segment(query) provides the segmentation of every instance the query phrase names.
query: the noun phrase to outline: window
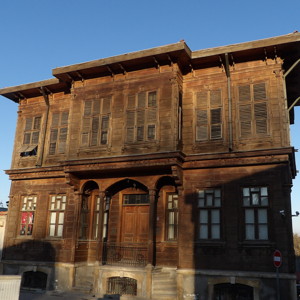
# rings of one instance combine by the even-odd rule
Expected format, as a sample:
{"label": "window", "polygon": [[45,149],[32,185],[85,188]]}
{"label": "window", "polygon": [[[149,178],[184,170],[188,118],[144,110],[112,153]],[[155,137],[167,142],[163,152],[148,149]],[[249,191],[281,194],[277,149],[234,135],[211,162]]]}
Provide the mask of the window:
{"label": "window", "polygon": [[267,107],[267,102],[266,83],[255,83],[257,84],[243,85],[238,87],[239,109],[240,137],[245,138],[260,135],[266,135],[268,132],[268,124],[267,120],[268,116]]}
{"label": "window", "polygon": [[25,236],[23,235],[31,236],[33,231],[34,220],[34,216],[36,208],[37,197],[35,196],[23,196],[21,201],[22,205],[21,210],[21,217],[20,232],[19,234]]}
{"label": "window", "polygon": [[171,194],[167,194],[167,198],[166,225],[166,230],[167,240],[177,240],[178,230],[178,196],[177,194],[173,194],[169,193]]}
{"label": "window", "polygon": [[157,132],[156,133],[157,125],[156,123],[157,119],[157,91],[152,91],[150,92],[141,92],[137,94],[132,94],[128,95],[127,109],[126,114],[126,142],[129,143],[137,142],[150,141],[155,140]]}
{"label": "window", "polygon": [[50,136],[49,154],[51,155],[56,154],[60,154],[65,153],[66,147],[68,128],[68,117],[69,113],[66,111],[67,112],[56,113],[52,114],[52,120]]}
{"label": "window", "polygon": [[26,118],[26,120],[23,139],[23,145],[21,148],[20,152],[20,156],[24,157],[29,156],[33,156],[37,154],[37,150],[39,138],[39,134],[41,125],[41,116],[37,116],[35,117]]}
{"label": "window", "polygon": [[81,146],[99,146],[108,144],[109,124],[111,109],[111,105],[112,97],[106,97],[101,99],[89,100],[84,101],[84,111],[82,125]]}
{"label": "window", "polygon": [[149,204],[149,195],[147,194],[127,194],[123,195],[123,204],[126,205],[134,205]]}
{"label": "window", "polygon": [[63,232],[64,218],[66,206],[66,195],[52,195],[50,198],[50,209],[49,207],[50,213],[49,232],[49,236],[52,237],[61,237],[63,236]]}
{"label": "window", "polygon": [[198,190],[198,210],[199,222],[198,239],[220,239],[221,235],[221,217],[220,213],[221,205],[221,189],[210,189],[206,190]]}
{"label": "window", "polygon": [[245,240],[268,240],[268,187],[248,187],[243,189],[243,202],[245,222]]}
{"label": "window", "polygon": [[201,141],[221,139],[222,137],[222,98],[221,89],[205,91],[200,91],[196,93],[196,108],[195,112],[196,134],[196,141]]}
{"label": "window", "polygon": [[[101,201],[98,194],[95,190],[91,192],[83,195],[82,200],[80,220],[80,227],[79,238],[85,240],[91,239],[94,240],[99,239],[101,234],[100,231],[101,212],[104,210],[101,210]],[[107,222],[107,215],[105,215],[105,219],[104,222]],[[104,227],[102,232],[104,234]]]}

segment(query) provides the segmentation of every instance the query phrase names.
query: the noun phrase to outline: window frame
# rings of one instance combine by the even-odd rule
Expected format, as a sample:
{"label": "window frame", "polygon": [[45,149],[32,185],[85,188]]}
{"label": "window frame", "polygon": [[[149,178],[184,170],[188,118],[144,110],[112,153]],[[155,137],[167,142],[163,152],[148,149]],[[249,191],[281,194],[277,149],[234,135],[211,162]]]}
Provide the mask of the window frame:
{"label": "window frame", "polygon": [[195,102],[194,106],[195,142],[215,141],[223,140],[223,130],[224,132],[223,123],[223,116],[224,112],[223,103],[223,92],[222,88],[213,88],[209,89],[200,90],[194,93]]}
{"label": "window frame", "polygon": [[[165,220],[165,233],[166,241],[175,242],[177,242],[178,238],[178,224],[179,212],[178,208],[179,202],[179,197],[178,193],[174,192],[167,192],[166,195],[166,202],[165,215],[166,213]],[[177,199],[174,199],[174,195],[175,197]],[[173,214],[173,217],[169,217],[172,216]],[[173,237],[170,236],[173,235]],[[170,233],[173,232],[172,234]]]}
{"label": "window frame", "polygon": [[[59,194],[57,195],[51,194],[49,198],[49,207],[48,212],[49,216],[48,227],[48,238],[62,238],[64,237],[64,233],[65,215],[67,203],[67,198],[66,194]],[[52,236],[51,231],[51,227],[54,227],[54,233]],[[55,220],[52,219],[52,215],[54,215]],[[62,220],[61,218],[61,214],[63,214]]]}
{"label": "window frame", "polygon": [[[270,203],[269,198],[269,187],[265,185],[259,186],[247,186],[242,187],[242,206],[243,210],[244,238],[245,241],[253,242],[258,241],[269,241],[270,230],[269,229],[269,207]],[[262,218],[262,212],[264,212],[266,219],[265,223],[259,220]],[[254,238],[249,238],[249,229],[253,227],[251,236]],[[246,198],[249,198],[249,205],[245,204]],[[262,195],[262,189],[265,189],[267,193]],[[247,188],[249,191],[249,196],[245,195]],[[260,202],[257,204],[253,204],[254,200]],[[253,217],[250,217],[250,212],[252,212]],[[249,218],[253,218],[250,223]],[[255,198],[250,195],[256,195]],[[263,227],[267,230],[262,230]],[[267,238],[263,238],[264,235]],[[246,215],[248,211],[248,216]],[[258,196],[258,192],[260,193]]]}
{"label": "window frame", "polygon": [[22,157],[35,156],[37,155],[37,151],[39,140],[42,121],[42,117],[41,115],[37,115],[37,116],[30,117],[26,117],[25,120],[25,125],[24,129],[23,136],[22,146],[20,150],[20,156]]}
{"label": "window frame", "polygon": [[255,137],[268,136],[270,131],[269,119],[268,117],[269,113],[268,96],[268,86],[267,81],[259,81],[257,82],[247,82],[237,85],[238,124],[239,138],[244,139]]}
{"label": "window frame", "polygon": [[125,143],[127,144],[148,142],[152,142],[157,140],[158,127],[158,90],[152,90],[148,91],[142,91],[138,93],[129,93],[127,96],[127,102],[125,114]]}
{"label": "window frame", "polygon": [[[204,188],[197,190],[197,209],[198,219],[197,228],[198,226],[197,235],[197,240],[214,241],[220,241],[222,238],[222,192],[221,188]],[[218,222],[213,222],[213,214],[218,211]],[[217,229],[218,236],[214,238],[213,228]],[[204,215],[206,212],[206,218]],[[204,216],[205,218],[207,219],[203,220]],[[206,233],[203,237],[203,233]]]}
{"label": "window frame", "polygon": [[111,116],[111,112],[113,97],[112,95],[107,95],[107,96],[90,99],[85,99],[83,102],[81,129],[81,138],[80,143],[81,147],[106,147],[109,145],[110,131]]}
{"label": "window frame", "polygon": [[[21,198],[20,205],[21,203],[20,212],[19,223],[18,236],[23,237],[31,237],[33,236],[35,225],[34,227],[35,221],[35,216],[37,201],[37,195],[22,195]],[[30,234],[27,233],[30,232]],[[24,232],[23,234],[21,233]]]}

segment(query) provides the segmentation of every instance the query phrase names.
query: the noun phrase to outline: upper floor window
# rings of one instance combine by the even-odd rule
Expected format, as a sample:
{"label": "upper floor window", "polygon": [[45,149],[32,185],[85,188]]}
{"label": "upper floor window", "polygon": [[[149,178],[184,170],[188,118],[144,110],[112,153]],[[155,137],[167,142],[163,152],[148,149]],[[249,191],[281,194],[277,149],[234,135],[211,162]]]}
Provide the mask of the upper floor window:
{"label": "upper floor window", "polygon": [[66,195],[52,195],[50,198],[49,215],[50,213],[49,230],[49,236],[52,237],[62,237],[63,235],[64,218],[65,214],[66,204]]}
{"label": "upper floor window", "polygon": [[196,141],[202,141],[220,139],[222,138],[222,96],[221,89],[215,89],[217,90],[202,91],[196,92],[196,97],[195,122],[196,126],[195,130],[196,134]]}
{"label": "upper floor window", "polygon": [[128,95],[127,109],[126,114],[126,142],[129,143],[137,142],[150,141],[157,139],[157,92],[155,91],[150,92],[141,92],[137,94],[132,94]]}
{"label": "upper floor window", "polygon": [[267,120],[268,116],[267,99],[266,84],[263,82],[254,84],[242,85],[238,87],[239,111],[240,137],[245,138],[252,136],[259,135],[264,135],[268,133],[268,124]]}
{"label": "upper floor window", "polygon": [[84,110],[82,123],[81,144],[83,146],[99,146],[108,144],[109,129],[109,125],[111,110],[111,105],[112,97],[110,96],[104,98],[92,100],[86,100],[84,103]]}
{"label": "upper floor window", "polygon": [[31,196],[23,196],[21,200],[21,215],[20,226],[20,230],[19,235],[24,235],[31,236],[33,232],[34,219],[35,215],[36,206],[37,200],[37,196],[33,195]]}
{"label": "upper floor window", "polygon": [[267,240],[268,238],[268,187],[247,187],[243,189],[243,201],[245,224],[245,240]]}
{"label": "upper floor window", "polygon": [[20,152],[20,156],[32,156],[37,154],[37,150],[41,125],[41,116],[35,116],[37,117],[32,117],[26,118],[26,120],[23,139],[23,145]]}
{"label": "upper floor window", "polygon": [[198,212],[199,220],[198,239],[221,239],[221,189],[208,189],[206,190],[198,190]]}
{"label": "upper floor window", "polygon": [[166,234],[167,240],[177,240],[178,232],[178,195],[174,193],[168,193],[167,196],[166,217]]}
{"label": "upper floor window", "polygon": [[55,154],[60,154],[65,153],[66,149],[67,136],[68,132],[68,118],[69,114],[67,110],[66,112],[54,113],[52,115],[52,119],[50,137],[49,153],[50,155]]}

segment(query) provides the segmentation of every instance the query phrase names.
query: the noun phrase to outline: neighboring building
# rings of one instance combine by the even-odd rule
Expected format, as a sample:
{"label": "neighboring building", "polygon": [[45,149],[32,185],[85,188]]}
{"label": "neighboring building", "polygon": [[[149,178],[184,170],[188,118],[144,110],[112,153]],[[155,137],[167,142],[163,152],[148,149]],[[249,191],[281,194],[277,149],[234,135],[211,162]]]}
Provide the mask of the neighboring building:
{"label": "neighboring building", "polygon": [[[6,224],[7,212],[7,208],[1,207],[0,208],[0,265],[1,263],[3,248],[4,237]],[[0,271],[1,269],[1,264],[0,266]]]}
{"label": "neighboring building", "polygon": [[292,180],[296,174],[294,150],[290,143],[289,127],[294,121],[294,105],[299,105],[300,87],[300,33],[296,33],[268,39],[192,52],[184,41],[166,46],[54,69],[53,74],[56,78],[29,84],[1,89],[0,94],[19,104],[17,127],[11,169],[6,171],[12,181],[3,262],[4,274],[23,275],[22,288],[67,289],[85,289],[99,295],[114,293],[156,299],[276,299],[276,273],[273,264],[273,253],[276,248],[282,252],[283,261],[280,271],[280,288],[282,299],[295,299],[295,261],[291,217],[291,192]]}

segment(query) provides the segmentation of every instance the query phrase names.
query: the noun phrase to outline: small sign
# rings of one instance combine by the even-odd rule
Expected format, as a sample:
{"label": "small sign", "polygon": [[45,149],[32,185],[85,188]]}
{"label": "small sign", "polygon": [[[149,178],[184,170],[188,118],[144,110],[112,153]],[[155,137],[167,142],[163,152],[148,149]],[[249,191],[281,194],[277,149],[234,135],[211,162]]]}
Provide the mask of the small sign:
{"label": "small sign", "polygon": [[279,250],[275,250],[273,254],[273,262],[275,267],[278,268],[281,266],[282,262],[282,255],[280,251]]}

